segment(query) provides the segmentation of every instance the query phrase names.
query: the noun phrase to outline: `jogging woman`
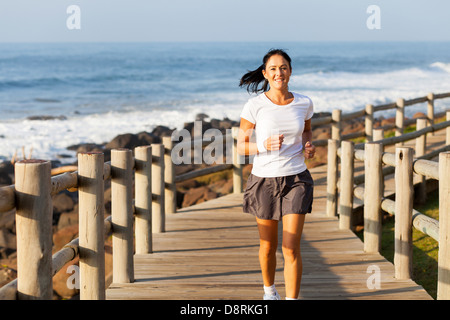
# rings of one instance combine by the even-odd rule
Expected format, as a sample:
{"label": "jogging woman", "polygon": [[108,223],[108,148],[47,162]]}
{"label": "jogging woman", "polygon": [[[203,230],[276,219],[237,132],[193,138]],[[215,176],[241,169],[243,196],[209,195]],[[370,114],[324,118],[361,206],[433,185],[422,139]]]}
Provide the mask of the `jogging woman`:
{"label": "jogging woman", "polygon": [[311,120],[313,113],[313,104],[310,98],[304,95],[289,91],[288,84],[292,73],[291,58],[282,50],[277,49],[269,51],[264,57],[262,65],[257,69],[247,73],[241,78],[240,87],[247,87],[248,93],[261,93],[248,100],[241,114],[238,142],[238,152],[242,155],[254,155],[252,171],[248,178],[243,201],[243,211],[256,216],[260,239],[259,257],[264,285],[264,300],[279,300],[280,296],[275,287],[276,253],[278,242],[278,223],[282,219],[283,231],[282,250],[285,262],[284,271],[286,299],[298,299],[302,273],[302,264],[300,250],[300,242],[306,213],[311,213],[313,197],[313,180],[303,160],[314,157],[315,147],[311,142],[312,137]]}

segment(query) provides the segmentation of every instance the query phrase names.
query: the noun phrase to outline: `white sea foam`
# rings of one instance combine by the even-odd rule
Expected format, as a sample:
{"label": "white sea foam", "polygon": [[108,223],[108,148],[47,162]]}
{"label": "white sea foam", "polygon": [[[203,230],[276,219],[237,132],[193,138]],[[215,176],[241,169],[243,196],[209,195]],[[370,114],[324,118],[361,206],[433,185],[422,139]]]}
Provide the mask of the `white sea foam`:
{"label": "white sea foam", "polygon": [[437,69],[439,69],[445,71],[446,73],[450,73],[450,63],[437,62],[430,64],[430,67]]}

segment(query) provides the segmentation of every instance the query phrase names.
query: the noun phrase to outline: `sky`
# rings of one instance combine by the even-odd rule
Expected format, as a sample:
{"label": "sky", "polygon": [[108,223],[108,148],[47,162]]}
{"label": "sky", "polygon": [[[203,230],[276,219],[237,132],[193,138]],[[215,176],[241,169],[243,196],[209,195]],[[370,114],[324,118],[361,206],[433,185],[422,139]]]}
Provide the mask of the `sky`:
{"label": "sky", "polygon": [[[450,0],[385,0],[381,1],[369,0],[236,0],[2,0],[0,4],[0,42],[98,42],[215,41],[450,41],[450,20],[447,15],[450,10]],[[77,14],[67,9],[74,5],[80,9]],[[367,10],[373,5],[379,8],[377,12]]]}

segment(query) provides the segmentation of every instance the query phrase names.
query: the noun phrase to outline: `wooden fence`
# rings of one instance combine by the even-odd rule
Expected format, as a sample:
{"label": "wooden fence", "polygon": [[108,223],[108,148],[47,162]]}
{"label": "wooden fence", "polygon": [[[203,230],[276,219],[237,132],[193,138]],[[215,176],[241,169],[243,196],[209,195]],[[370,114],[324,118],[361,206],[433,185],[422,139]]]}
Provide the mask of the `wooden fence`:
{"label": "wooden fence", "polygon": [[[176,213],[176,183],[204,175],[225,170],[233,169],[233,191],[240,194],[243,190],[242,157],[237,156],[235,140],[239,128],[233,128],[231,135],[224,136],[224,141],[232,141],[232,164],[221,164],[176,176],[171,156],[173,146],[170,137],[163,138],[163,144],[139,147],[134,150],[122,149],[111,150],[111,162],[104,163],[104,153],[82,153],[78,155],[78,170],[52,176],[50,162],[41,160],[26,160],[17,162],[15,166],[15,185],[0,188],[0,213],[16,209],[16,218],[18,277],[0,289],[0,299],[52,299],[52,277],[67,263],[79,255],[80,261],[80,299],[105,299],[105,279],[104,238],[112,233],[113,240],[113,283],[128,283],[134,281],[133,253],[152,253],[152,233],[165,232],[165,214]],[[313,119],[313,125],[332,124],[332,139],[316,141],[316,145],[328,145],[334,157],[329,155],[329,174],[334,163],[337,167],[338,142],[336,138],[341,140],[364,136],[370,141],[373,134],[373,112],[395,107],[399,115],[396,124],[397,132],[402,134],[404,126],[404,106],[428,100],[428,120],[431,125],[434,121],[434,99],[450,97],[449,93],[406,101],[400,100],[395,104],[374,107],[369,105],[364,110],[345,115],[338,110],[333,111],[332,117]],[[67,189],[79,191],[79,236],[52,256],[52,209],[51,196]],[[366,132],[341,136],[341,121],[366,116]],[[104,220],[104,183],[105,179],[111,179],[112,209],[111,215]],[[327,212],[337,212],[337,169],[328,177],[334,189],[334,194],[329,194]],[[200,139],[179,143],[200,148],[210,142]],[[445,126],[440,124],[424,129],[427,133]],[[448,183],[442,189],[448,188]]]}
{"label": "wooden fence", "polygon": [[[52,177],[50,161],[38,160],[24,160],[15,163],[15,185],[0,188],[0,213],[16,209],[17,259],[17,278],[0,289],[0,299],[51,299],[53,294],[52,287],[52,277],[67,263],[79,255],[80,285],[80,299],[105,299],[105,267],[104,238],[112,234],[113,246],[113,283],[129,283],[134,282],[133,254],[152,253],[152,233],[165,232],[165,215],[176,212],[176,194],[175,183],[222,170],[233,169],[234,192],[242,192],[242,167],[239,163],[216,166],[191,172],[175,177],[173,163],[171,157],[172,142],[170,137],[165,137],[162,144],[155,144],[135,148],[134,153],[128,149],[115,149],[111,151],[111,161],[104,163],[104,154],[95,152],[83,153],[78,154],[78,170],[57,175]],[[52,255],[52,196],[66,189],[79,191],[79,236]],[[104,183],[105,179],[111,179],[111,215],[104,220]],[[235,144],[233,142],[233,153],[237,159]],[[199,140],[194,140],[187,143],[198,144]]]}
{"label": "wooden fence", "polygon": [[[450,299],[450,151],[450,111],[446,112],[447,121],[437,124],[427,126],[427,120],[417,118],[416,131],[406,134],[357,145],[350,141],[340,141],[332,139],[328,141],[327,204],[327,216],[334,216],[339,215],[339,225],[341,229],[353,229],[352,217],[354,196],[364,201],[364,248],[366,252],[379,252],[381,244],[381,214],[382,210],[395,215],[395,251],[394,258],[395,276],[399,279],[410,279],[412,275],[412,226],[439,242],[437,299]],[[421,179],[418,190],[419,194],[425,192],[425,178],[439,180],[439,221],[425,215],[413,209],[414,188],[413,183],[413,174],[420,175]],[[425,139],[426,135],[441,129],[446,129],[446,146],[425,154]],[[384,176],[395,171],[395,201],[384,197]],[[354,177],[355,160],[364,161],[364,175]],[[415,159],[413,149],[400,146],[404,142],[416,138]],[[395,153],[382,152],[385,145],[396,145]],[[439,156],[439,162],[427,160]],[[340,179],[338,172],[338,159],[340,159]],[[390,166],[383,169],[383,165]]]}

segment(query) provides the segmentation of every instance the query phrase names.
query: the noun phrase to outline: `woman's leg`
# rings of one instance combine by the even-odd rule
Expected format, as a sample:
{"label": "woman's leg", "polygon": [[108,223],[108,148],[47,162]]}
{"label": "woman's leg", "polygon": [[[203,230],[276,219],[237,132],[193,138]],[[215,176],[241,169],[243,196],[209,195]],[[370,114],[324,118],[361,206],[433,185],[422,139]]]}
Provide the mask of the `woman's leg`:
{"label": "woman's leg", "polygon": [[285,264],[284,271],[286,294],[286,298],[298,298],[300,288],[302,273],[302,263],[300,249],[300,241],[303,229],[305,218],[305,214],[289,214],[283,216],[283,235],[282,248]]}
{"label": "woman's leg", "polygon": [[276,253],[278,242],[278,221],[274,220],[268,220],[260,219],[256,218],[257,223],[260,237],[260,242],[259,257],[263,279],[264,285],[268,287],[274,284],[275,273],[276,267]]}

